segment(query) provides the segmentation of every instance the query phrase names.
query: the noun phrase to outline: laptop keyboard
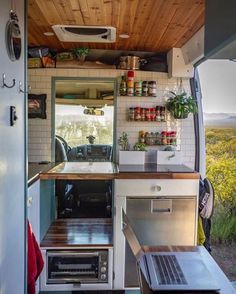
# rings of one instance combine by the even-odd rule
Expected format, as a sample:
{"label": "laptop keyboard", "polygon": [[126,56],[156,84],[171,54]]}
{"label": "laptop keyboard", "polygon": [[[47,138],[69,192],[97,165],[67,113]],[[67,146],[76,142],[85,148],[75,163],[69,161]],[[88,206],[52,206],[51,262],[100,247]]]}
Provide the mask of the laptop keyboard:
{"label": "laptop keyboard", "polygon": [[154,255],[152,256],[155,261],[155,267],[158,278],[158,280],[159,284],[164,285],[176,285],[187,284],[187,282],[175,255]]}

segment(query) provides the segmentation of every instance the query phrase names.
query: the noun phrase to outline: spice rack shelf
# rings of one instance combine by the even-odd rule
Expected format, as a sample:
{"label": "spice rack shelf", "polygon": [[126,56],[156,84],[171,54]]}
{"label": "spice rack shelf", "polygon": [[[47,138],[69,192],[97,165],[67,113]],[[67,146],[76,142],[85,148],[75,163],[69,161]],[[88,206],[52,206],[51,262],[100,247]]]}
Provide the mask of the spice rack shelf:
{"label": "spice rack shelf", "polygon": [[152,98],[160,99],[156,96],[143,96],[131,95],[133,96],[129,95],[120,95],[120,94],[117,96],[122,97],[126,98],[124,97],[129,98],[142,98],[146,99],[150,98],[154,99]]}
{"label": "spice rack shelf", "polygon": [[127,119],[128,122],[135,122],[142,123],[146,122],[151,123],[158,123],[156,124],[162,123],[166,123],[167,121],[166,120],[160,121],[155,121],[157,120],[152,121],[146,120],[135,120]]}

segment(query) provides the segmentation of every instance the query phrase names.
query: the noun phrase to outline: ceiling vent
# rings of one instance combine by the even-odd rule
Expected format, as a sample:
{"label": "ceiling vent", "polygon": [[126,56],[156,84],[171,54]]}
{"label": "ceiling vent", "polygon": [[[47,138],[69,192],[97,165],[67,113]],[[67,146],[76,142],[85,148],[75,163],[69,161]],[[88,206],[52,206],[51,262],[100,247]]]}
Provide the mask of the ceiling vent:
{"label": "ceiling vent", "polygon": [[115,42],[116,38],[116,30],[114,27],[102,26],[85,26],[65,25],[53,25],[52,27],[53,29],[60,41],[65,42],[87,42],[106,43],[110,43]]}

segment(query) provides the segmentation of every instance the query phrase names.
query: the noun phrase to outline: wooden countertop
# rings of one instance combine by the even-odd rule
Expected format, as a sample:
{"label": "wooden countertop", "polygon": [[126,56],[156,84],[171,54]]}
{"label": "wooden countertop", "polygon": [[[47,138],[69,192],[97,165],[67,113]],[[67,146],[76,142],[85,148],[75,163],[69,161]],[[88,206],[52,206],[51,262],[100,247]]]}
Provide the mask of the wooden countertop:
{"label": "wooden countertop", "polygon": [[40,176],[40,179],[92,179],[97,180],[110,179],[114,179],[114,174],[117,172],[116,165],[110,162],[64,162],[59,164],[50,170],[46,172],[42,172]]}
{"label": "wooden countertop", "polygon": [[53,222],[49,228],[46,234],[41,243],[41,247],[45,248],[66,247],[113,247],[113,238],[112,219],[85,219],[69,218],[67,219],[58,219]]}
{"label": "wooden countertop", "polygon": [[47,162],[45,163],[41,162],[43,163],[29,163],[28,166],[28,187],[32,185],[36,180],[40,178],[40,173],[42,172],[46,172],[53,168],[56,164],[55,163],[51,163]]}
{"label": "wooden countertop", "polygon": [[50,170],[41,172],[40,179],[46,180],[55,179],[69,179],[73,180],[86,179],[102,180],[113,179],[199,179],[199,174],[184,165],[172,167],[152,165],[146,165],[141,167],[139,166],[128,167],[124,168],[119,171],[119,169],[116,164],[109,162],[63,162],[54,167]]}

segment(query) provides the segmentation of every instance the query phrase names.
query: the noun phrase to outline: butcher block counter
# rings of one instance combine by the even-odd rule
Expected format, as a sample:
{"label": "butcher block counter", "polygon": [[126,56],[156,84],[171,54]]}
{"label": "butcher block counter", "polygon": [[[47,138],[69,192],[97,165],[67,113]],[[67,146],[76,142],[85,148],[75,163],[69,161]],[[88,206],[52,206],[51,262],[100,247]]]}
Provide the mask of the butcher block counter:
{"label": "butcher block counter", "polygon": [[113,163],[109,162],[63,162],[54,167],[50,170],[41,172],[40,179],[44,180],[57,179],[70,179],[74,180],[79,179],[91,179],[95,180],[118,179],[199,179],[199,174],[188,167],[184,165],[159,165],[155,164],[139,165],[121,165],[119,166]]}

